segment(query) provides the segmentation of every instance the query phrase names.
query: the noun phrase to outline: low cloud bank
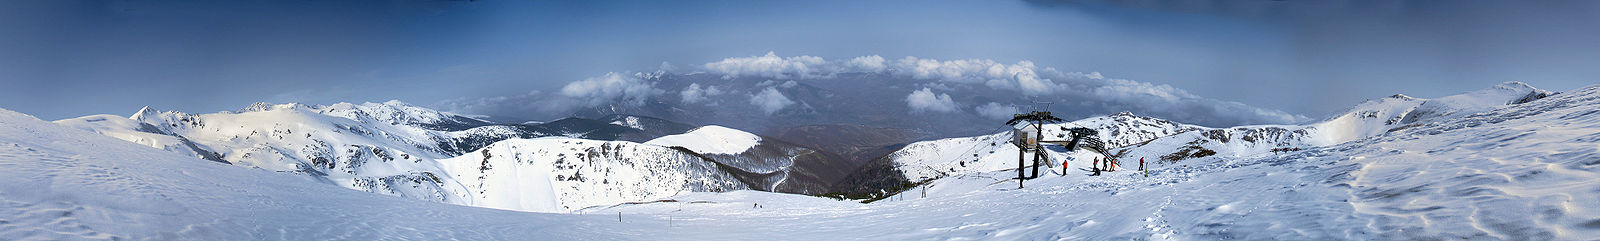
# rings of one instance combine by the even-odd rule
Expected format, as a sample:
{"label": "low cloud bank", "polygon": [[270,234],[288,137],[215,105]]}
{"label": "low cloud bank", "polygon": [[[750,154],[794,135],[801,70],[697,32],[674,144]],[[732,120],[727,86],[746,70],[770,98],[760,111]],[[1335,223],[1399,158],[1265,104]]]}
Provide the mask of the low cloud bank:
{"label": "low cloud bank", "polygon": [[[1301,123],[1310,118],[1277,110],[1256,107],[1237,102],[1202,97],[1168,85],[1105,77],[1097,72],[1065,72],[1024,61],[1009,64],[987,59],[942,60],[913,57],[890,59],[875,55],[833,60],[812,56],[783,57],[770,52],[759,56],[729,58],[701,65],[705,73],[720,75],[725,79],[748,78],[767,79],[752,89],[741,90],[730,86],[719,86],[708,83],[693,83],[675,93],[679,104],[716,105],[714,97],[729,94],[737,94],[748,97],[748,102],[769,116],[797,104],[797,100],[780,91],[809,81],[837,78],[842,74],[853,73],[888,74],[891,78],[867,79],[862,81],[910,81],[912,86],[923,86],[903,95],[908,108],[914,113],[962,113],[994,119],[1007,118],[1016,111],[1014,105],[1026,105],[1015,99],[1041,100],[1091,111],[1128,111],[1190,123],[1224,126],[1235,125]],[[462,113],[489,115],[530,111],[547,116],[564,116],[577,109],[612,104],[638,106],[667,92],[657,88],[652,76],[674,73],[662,72],[631,74],[611,73],[569,83],[554,95],[534,91],[524,95],[455,99],[439,103],[445,109]],[[1007,96],[982,96],[995,91]]]}

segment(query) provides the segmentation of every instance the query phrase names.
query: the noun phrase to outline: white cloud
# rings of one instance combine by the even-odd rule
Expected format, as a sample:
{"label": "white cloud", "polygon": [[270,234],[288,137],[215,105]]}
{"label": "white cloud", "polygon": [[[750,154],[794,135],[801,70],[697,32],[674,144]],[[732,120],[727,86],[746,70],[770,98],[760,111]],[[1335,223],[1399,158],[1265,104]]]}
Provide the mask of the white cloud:
{"label": "white cloud", "polygon": [[980,59],[951,60],[945,61],[912,57],[907,57],[891,62],[880,56],[874,55],[857,57],[842,61],[830,61],[814,56],[781,57],[772,52],[762,56],[727,58],[717,62],[708,63],[703,66],[709,71],[729,76],[753,76],[780,79],[805,79],[828,78],[840,73],[861,72],[886,72],[918,79],[973,84],[983,84],[995,89],[1018,91],[1025,95],[1036,96],[1054,93],[1062,87],[1056,84],[1050,79],[1041,77],[1041,72],[1056,72],[1049,68],[1039,69],[1031,61],[1021,61],[1016,64],[1003,64],[992,60]]}
{"label": "white cloud", "polygon": [[702,89],[698,83],[690,83],[692,84],[680,92],[681,100],[685,103],[697,103],[706,100],[708,97],[720,95],[725,92],[715,86],[709,86]]}
{"label": "white cloud", "polygon": [[[1198,96],[1173,86],[1106,77],[1096,72],[1061,72],[1051,68],[1042,68],[1029,61],[1007,64],[985,59],[940,60],[909,57],[888,60],[876,55],[837,60],[828,60],[812,56],[782,57],[770,52],[761,56],[729,58],[703,65],[707,71],[729,77],[754,77],[767,79],[753,88],[762,90],[749,95],[751,103],[769,115],[799,103],[780,92],[817,78],[831,78],[841,73],[866,72],[889,74],[882,81],[914,81],[923,83],[905,83],[920,89],[905,97],[908,105],[915,112],[960,112],[964,109],[952,99],[979,95],[989,97],[988,101],[1008,102],[1025,100],[1055,101],[1080,106],[1083,111],[1103,112],[1132,111],[1189,123],[1221,125],[1299,123],[1310,119],[1281,111]],[[665,92],[654,88],[653,75],[667,74],[667,71],[629,75],[613,73],[569,83],[557,92],[471,99],[453,99],[441,103],[454,112],[495,115],[526,115],[532,111],[544,116],[568,115],[572,110],[612,103],[641,104],[653,96]],[[720,94],[728,93],[727,86],[719,88],[702,84],[693,84],[677,93],[683,103],[705,103]],[[989,103],[969,110],[987,117],[1008,117],[1010,113],[998,103]],[[673,68],[668,64],[663,64],[664,69]]]}
{"label": "white cloud", "polygon": [[1105,78],[1098,73],[1078,75],[1095,81],[1098,86],[1084,90],[1085,97],[1105,102],[1114,103],[1136,107],[1142,112],[1149,112],[1163,114],[1170,118],[1176,118],[1187,123],[1211,123],[1224,122],[1247,123],[1296,123],[1308,121],[1307,117],[1281,111],[1256,107],[1233,101],[1225,101],[1198,96],[1181,89],[1163,84],[1154,84],[1123,79]]}
{"label": "white cloud", "polygon": [[1014,113],[1015,114],[1019,112],[1015,106],[999,104],[1001,103],[991,102],[987,104],[975,107],[975,112],[984,117],[992,119],[1006,120],[1012,118]]}
{"label": "white cloud", "polygon": [[677,66],[665,61],[664,61],[659,65],[658,70],[661,71],[669,72],[673,72],[677,71]]}
{"label": "white cloud", "polygon": [[791,88],[797,86],[798,82],[791,80],[787,80],[781,83],[774,80],[766,80],[756,84],[757,88],[762,87],[775,86],[781,88]]}
{"label": "white cloud", "polygon": [[839,73],[860,72],[881,72],[889,69],[888,63],[883,57],[875,55],[857,57],[844,61],[828,61],[820,57],[810,56],[780,57],[773,52],[760,56],[726,58],[720,61],[705,64],[704,68],[710,72],[731,76],[755,76],[779,79],[804,79],[827,78]]}
{"label": "white cloud", "polygon": [[913,92],[906,97],[906,101],[913,112],[924,112],[928,111],[935,112],[954,112],[960,109],[948,94],[935,94],[928,88],[924,88]]}
{"label": "white cloud", "polygon": [[640,78],[614,72],[610,72],[602,76],[569,83],[560,91],[562,95],[576,100],[586,107],[590,107],[617,101],[628,104],[637,105],[641,104],[653,95],[665,92],[654,88],[654,83],[646,81]]}
{"label": "white cloud", "polygon": [[[944,60],[908,57],[890,61],[875,55],[832,61],[812,56],[782,57],[770,52],[762,56],[730,58],[704,65],[709,71],[727,76],[748,76],[800,80],[819,78],[830,78],[840,73],[862,72],[885,73],[912,79],[934,81],[921,86],[947,91],[977,86],[987,87],[994,90],[1011,91],[1028,98],[1064,99],[1109,108],[1152,113],[1171,118],[1191,117],[1214,123],[1293,123],[1305,121],[1305,117],[1275,110],[1252,107],[1244,104],[1201,97],[1171,86],[1120,79],[1108,78],[1097,72],[1084,73],[1076,72],[1064,73],[1051,68],[1042,68],[1029,61],[1006,64],[986,59],[970,59]],[[929,92],[906,97],[909,105],[913,97],[920,98],[914,109],[920,111],[960,110],[957,108],[945,108],[938,95]],[[778,81],[768,81],[757,86],[776,86]],[[786,81],[783,86],[792,87]]]}
{"label": "white cloud", "polygon": [[534,117],[543,118],[551,118],[568,115],[577,109],[615,103],[630,105],[641,105],[650,98],[666,91],[654,88],[655,83],[645,80],[642,73],[631,75],[612,72],[599,76],[571,82],[563,86],[558,93],[546,93],[536,90],[524,94],[475,98],[460,98],[443,100],[434,105],[438,108],[457,113],[522,118]]}
{"label": "white cloud", "polygon": [[[1008,65],[989,60],[973,59],[944,61],[911,57],[905,57],[895,63],[892,69],[894,73],[918,79],[936,80],[960,83],[982,83],[994,89],[1011,90],[1016,90],[1030,96],[1036,96],[1054,93],[1060,87],[1051,80],[1040,77],[1036,66],[1031,61],[1021,61],[1016,64]],[[1042,71],[1054,72],[1056,70],[1047,68]]]}
{"label": "white cloud", "polygon": [[770,115],[795,103],[780,92],[774,87],[768,87],[757,94],[752,95],[749,102],[761,108],[766,114]]}
{"label": "white cloud", "polygon": [[864,56],[853,58],[845,63],[843,65],[848,69],[845,71],[856,72],[880,72],[886,70],[888,67],[884,58],[877,55],[872,55],[870,56]]}
{"label": "white cloud", "polygon": [[759,76],[779,79],[802,78],[814,78],[829,74],[831,70],[824,69],[832,67],[823,58],[811,56],[782,57],[776,56],[774,52],[769,52],[763,56],[727,58],[720,61],[705,64],[704,68],[714,73],[719,73],[730,76]]}

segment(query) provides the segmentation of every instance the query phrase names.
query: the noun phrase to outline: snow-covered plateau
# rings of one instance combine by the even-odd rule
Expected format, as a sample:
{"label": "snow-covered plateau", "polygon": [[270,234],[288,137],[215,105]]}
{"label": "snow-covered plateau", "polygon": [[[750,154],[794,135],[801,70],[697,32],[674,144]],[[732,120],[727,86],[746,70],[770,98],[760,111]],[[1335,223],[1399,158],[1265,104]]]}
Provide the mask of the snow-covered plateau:
{"label": "snow-covered plateau", "polygon": [[[1048,147],[1049,172],[1019,185],[1015,178],[1018,152],[1007,133],[912,143],[877,162],[889,172],[922,185],[884,191],[887,196],[870,203],[739,189],[751,183],[733,174],[765,166],[736,167],[716,162],[716,151],[760,149],[767,140],[738,133],[691,133],[657,142],[600,141],[560,137],[503,140],[452,157],[408,136],[447,135],[452,128],[391,129],[423,118],[344,118],[319,108],[275,107],[232,115],[262,115],[228,119],[182,114],[87,117],[53,123],[0,109],[0,239],[224,239],[429,239],[812,240],[1275,239],[1279,240],[1408,239],[1591,240],[1600,234],[1600,140],[1600,85],[1556,93],[1513,82],[1478,91],[1432,99],[1395,96],[1367,101],[1338,116],[1310,124],[1212,128],[1124,113],[1044,126],[1044,138],[1060,138],[1067,127],[1095,128],[1108,153]],[[302,159],[308,152],[258,140],[277,138],[332,141],[329,162]],[[404,176],[383,186],[402,191],[382,192],[347,188],[357,179]],[[1087,169],[1096,158],[1120,159],[1120,170],[1090,177]],[[454,205],[448,203],[533,211],[571,211],[577,214],[524,212]],[[352,152],[364,153],[362,165],[349,165]],[[1141,157],[1150,165],[1148,172],[1133,171]]]}

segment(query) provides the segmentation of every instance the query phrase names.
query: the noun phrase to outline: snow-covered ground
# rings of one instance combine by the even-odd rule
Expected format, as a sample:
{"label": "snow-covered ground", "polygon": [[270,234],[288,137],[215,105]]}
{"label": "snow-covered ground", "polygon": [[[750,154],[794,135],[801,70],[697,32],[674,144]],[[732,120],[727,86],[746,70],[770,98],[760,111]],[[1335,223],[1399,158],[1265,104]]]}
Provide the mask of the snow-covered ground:
{"label": "snow-covered ground", "polygon": [[720,154],[735,155],[746,152],[761,142],[761,137],[747,132],[715,125],[710,125],[697,128],[686,133],[661,137],[644,143],[662,146],[680,146],[702,154]]}
{"label": "snow-covered ground", "polygon": [[[1501,107],[1412,126],[1406,129],[1326,147],[1237,158],[1218,158],[1154,165],[1147,178],[1138,172],[1117,172],[1087,177],[1080,169],[1027,181],[1027,188],[1017,189],[1012,171],[985,171],[953,174],[881,201],[864,205],[808,204],[793,197],[776,195],[727,194],[679,197],[678,202],[623,206],[591,213],[614,211],[677,215],[673,225],[695,230],[738,230],[742,232],[697,233],[701,238],[756,239],[767,233],[788,233],[815,239],[1092,239],[1263,239],[1286,240],[1365,239],[1456,239],[1587,240],[1600,234],[1600,182],[1600,104],[1600,86],[1593,86],[1531,102]],[[771,225],[771,220],[782,220],[787,225]]]}
{"label": "snow-covered ground", "polygon": [[[1073,153],[1056,153],[1066,149],[1058,148],[1050,153],[1049,167],[1059,167],[1062,160],[1081,167],[1091,167],[1095,159],[1105,160],[1108,155],[1114,157],[1120,167],[1136,167],[1138,159],[1142,158],[1149,162],[1175,163],[1186,160],[1203,161],[1246,158],[1262,155],[1329,146],[1382,135],[1398,130],[1448,120],[1533,100],[1553,93],[1518,82],[1507,82],[1486,89],[1433,99],[1423,99],[1400,95],[1366,101],[1353,107],[1345,113],[1320,122],[1303,125],[1265,125],[1213,128],[1190,125],[1125,112],[1111,115],[1055,124],[1046,124],[1043,128],[1045,140],[1067,140],[1067,128],[1084,127],[1098,131],[1098,138],[1104,141],[1108,153],[1096,153],[1080,150]],[[886,157],[909,181],[916,182],[949,175],[993,171],[1017,168],[1018,148],[1009,142],[1014,135],[1008,131],[990,135],[945,139],[912,143]]]}
{"label": "snow-covered ground", "polygon": [[532,139],[515,139],[498,142],[473,153],[439,161],[449,175],[467,187],[470,202],[465,205],[535,212],[567,212],[594,206],[619,204],[627,202],[650,201],[690,192],[715,192],[748,189],[746,185],[712,162],[682,151],[659,146],[623,141],[602,141],[556,137]]}
{"label": "snow-covered ground", "polygon": [[496,239],[589,239],[597,237],[639,237],[615,226],[613,217],[543,214],[476,208],[365,193],[319,182],[306,176],[263,171],[194,158],[43,121],[0,108],[0,240],[240,240],[421,239],[426,240],[453,239],[485,240]]}
{"label": "snow-covered ground", "polygon": [[[1441,116],[1388,123],[1384,113],[1376,113],[1386,130],[1326,146],[1322,126],[1263,126],[1217,129],[1206,128],[1120,142],[1124,149],[1175,148],[1167,140],[1209,140],[1195,145],[1216,150],[1220,154],[1153,164],[1148,177],[1127,170],[1090,177],[1077,168],[1027,181],[1026,188],[1017,189],[1013,171],[976,169],[944,173],[929,183],[869,205],[800,195],[747,191],[681,194],[659,200],[582,209],[580,215],[517,212],[441,204],[351,191],[302,176],[249,169],[202,160],[0,110],[0,235],[0,239],[487,239],[766,240],[771,239],[842,240],[1239,239],[1314,240],[1339,239],[1465,239],[1586,240],[1600,236],[1600,89],[1600,87],[1596,85],[1525,102],[1514,101],[1439,112],[1424,101],[1404,114]],[[1259,145],[1293,144],[1300,150],[1263,152],[1257,145],[1232,146],[1248,138]],[[980,136],[964,142],[982,147],[989,141]],[[929,150],[960,148],[953,144]],[[1156,133],[1159,128],[1134,133]]]}
{"label": "snow-covered ground", "polygon": [[660,137],[646,142],[645,144],[686,149],[734,170],[734,174],[754,189],[766,191],[818,194],[827,192],[827,186],[830,180],[818,176],[837,175],[841,176],[845,173],[827,173],[835,163],[828,163],[829,159],[816,150],[773,139],[766,139],[761,136],[740,130],[714,125],[708,125],[695,128],[685,133]]}
{"label": "snow-covered ground", "polygon": [[[1017,168],[1018,148],[1010,142],[1014,135],[1008,131],[984,136],[952,138],[912,143],[886,157],[912,182],[916,182],[954,174],[984,172]],[[1042,127],[1044,140],[1067,140],[1067,128],[1083,127],[1097,130],[1099,140],[1103,141],[1107,148],[1117,148],[1146,142],[1183,133],[1191,133],[1205,128],[1123,112],[1111,115],[1055,124],[1046,124]],[[1073,160],[1071,164],[1089,168],[1095,158],[1103,159],[1105,155],[1082,150],[1076,153],[1051,153],[1050,161],[1044,164],[1057,168],[1062,160]],[[1032,152],[1024,156],[1031,160]]]}
{"label": "snow-covered ground", "polygon": [[458,142],[481,139],[503,139],[519,136],[518,130],[505,126],[484,126],[487,122],[390,101],[385,103],[339,104],[324,106],[258,103],[237,112],[194,114],[170,111],[160,112],[147,107],[127,118],[105,115],[97,115],[56,121],[56,123],[187,155],[242,166],[282,172],[296,172],[352,189],[424,200],[451,203],[467,203],[462,185],[447,177],[434,160],[451,157]]}
{"label": "snow-covered ground", "polygon": [[[145,108],[127,118],[107,115],[98,115],[62,120],[55,123],[189,156],[260,169],[301,174],[351,189],[428,201],[526,211],[566,212],[591,206],[651,200],[683,192],[747,189],[745,185],[712,162],[669,148],[623,141],[610,142],[565,138],[522,140],[517,137],[563,132],[552,128],[525,130],[526,126],[501,125],[467,117],[392,101],[380,103],[318,105],[257,103],[236,112],[194,114]],[[635,130],[672,129],[664,120],[614,115],[615,123]],[[754,135],[725,128],[724,133]],[[570,123],[599,122],[573,119]],[[595,130],[574,124],[573,129]]]}

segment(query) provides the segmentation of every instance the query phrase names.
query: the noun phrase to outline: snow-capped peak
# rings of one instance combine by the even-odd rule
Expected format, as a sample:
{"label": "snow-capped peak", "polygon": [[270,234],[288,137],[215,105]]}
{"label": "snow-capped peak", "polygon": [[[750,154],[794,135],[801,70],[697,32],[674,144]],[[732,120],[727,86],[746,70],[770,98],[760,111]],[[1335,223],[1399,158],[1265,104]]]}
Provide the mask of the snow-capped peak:
{"label": "snow-capped peak", "polygon": [[1540,90],[1526,83],[1518,81],[1508,81],[1495,85],[1494,88],[1499,89],[1511,90],[1516,91],[1533,91]]}
{"label": "snow-capped peak", "polygon": [[138,111],[129,117],[129,119],[141,121],[145,120],[147,118],[152,117],[159,114],[159,112],[154,110],[148,106],[144,106]]}
{"label": "snow-capped peak", "polygon": [[1401,94],[1397,94],[1386,98],[1369,100],[1355,106],[1345,113],[1311,125],[1321,132],[1321,136],[1327,144],[1336,144],[1383,134],[1412,125],[1432,122],[1459,117],[1503,107],[1507,105],[1528,102],[1551,95],[1553,92],[1535,88],[1525,83],[1513,81],[1498,84],[1489,88],[1432,99],[1415,98]]}
{"label": "snow-capped peak", "polygon": [[714,125],[707,125],[695,129],[683,134],[665,136],[648,141],[646,144],[665,146],[680,146],[704,154],[724,154],[735,155],[747,151],[761,142],[761,137],[753,134],[735,129]]}
{"label": "snow-capped peak", "polygon": [[278,110],[283,109],[316,109],[316,107],[299,103],[290,103],[276,104],[265,102],[256,102],[235,112],[239,113],[258,112]]}

